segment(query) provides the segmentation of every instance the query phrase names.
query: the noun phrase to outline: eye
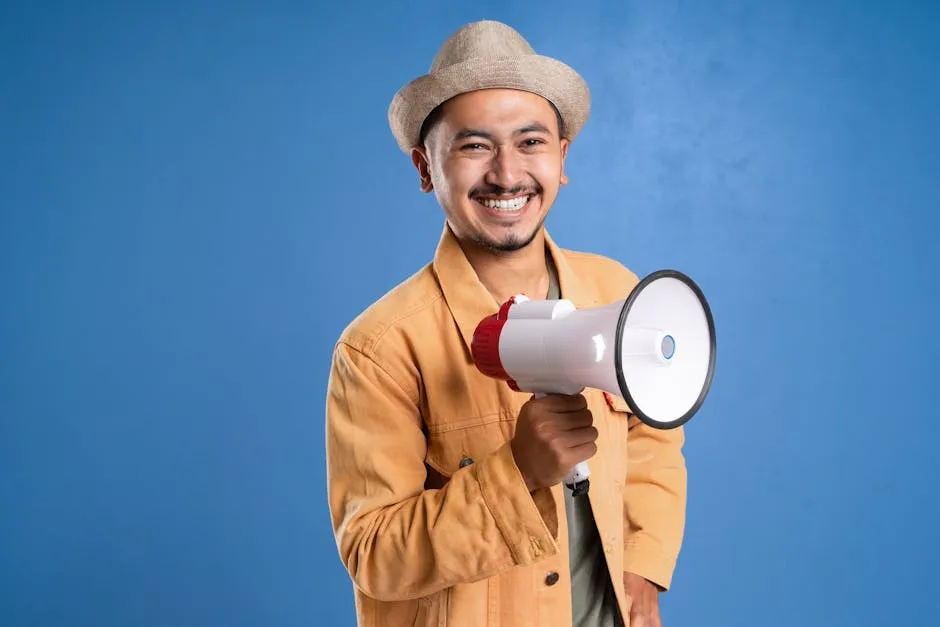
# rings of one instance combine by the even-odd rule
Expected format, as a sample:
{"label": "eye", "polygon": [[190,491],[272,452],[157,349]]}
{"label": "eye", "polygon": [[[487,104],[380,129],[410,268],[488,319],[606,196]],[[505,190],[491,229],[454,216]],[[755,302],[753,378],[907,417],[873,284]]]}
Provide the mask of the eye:
{"label": "eye", "polygon": [[537,138],[529,138],[523,141],[523,145],[527,147],[533,147],[537,145],[546,143],[542,140]]}
{"label": "eye", "polygon": [[478,143],[473,143],[469,144],[462,145],[460,149],[464,151],[469,150],[476,150],[485,149],[485,145]]}

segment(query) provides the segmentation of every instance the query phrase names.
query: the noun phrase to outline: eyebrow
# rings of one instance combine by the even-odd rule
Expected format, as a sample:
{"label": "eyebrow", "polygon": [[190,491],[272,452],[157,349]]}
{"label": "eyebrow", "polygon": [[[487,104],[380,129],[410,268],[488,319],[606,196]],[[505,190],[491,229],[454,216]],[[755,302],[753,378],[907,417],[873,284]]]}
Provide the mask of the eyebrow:
{"label": "eyebrow", "polygon": [[[455,140],[461,140],[473,137],[478,137],[490,140],[493,140],[493,135],[486,131],[480,129],[468,128],[464,128],[457,132],[454,137]],[[539,132],[550,133],[549,128],[538,122],[532,122],[516,130],[514,134],[517,135],[533,132]]]}

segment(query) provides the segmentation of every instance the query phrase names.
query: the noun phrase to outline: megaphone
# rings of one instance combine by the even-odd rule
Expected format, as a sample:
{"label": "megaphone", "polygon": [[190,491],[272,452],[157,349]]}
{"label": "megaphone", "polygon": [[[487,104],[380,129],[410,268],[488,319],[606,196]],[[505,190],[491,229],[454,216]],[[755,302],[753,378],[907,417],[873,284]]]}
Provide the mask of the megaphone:
{"label": "megaphone", "polygon": [[[533,300],[520,293],[503,303],[497,312],[481,320],[472,336],[471,353],[476,367],[487,376],[506,381],[512,389],[541,396],[548,394],[577,394],[590,387],[621,397],[639,420],[657,429],[674,429],[686,423],[699,410],[709,391],[714,376],[716,349],[716,335],[712,313],[701,289],[693,280],[678,270],[665,269],[651,273],[639,281],[627,297],[609,305],[578,309],[569,299]],[[565,483],[576,495],[588,491],[590,471],[586,462],[581,462],[565,477]]]}

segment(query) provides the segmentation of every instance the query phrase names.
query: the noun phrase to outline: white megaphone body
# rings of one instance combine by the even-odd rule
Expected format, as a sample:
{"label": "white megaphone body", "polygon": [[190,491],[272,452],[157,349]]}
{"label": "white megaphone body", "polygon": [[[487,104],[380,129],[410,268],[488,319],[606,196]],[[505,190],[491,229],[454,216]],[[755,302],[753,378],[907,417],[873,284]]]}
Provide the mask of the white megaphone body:
{"label": "white megaphone body", "polygon": [[[585,388],[595,388],[621,397],[640,420],[654,428],[669,429],[683,425],[698,411],[710,388],[715,367],[716,337],[713,317],[702,291],[689,277],[675,270],[659,270],[643,278],[627,297],[609,305],[578,309],[570,300],[532,300],[520,294],[503,303],[498,312],[483,319],[475,329],[471,349],[474,362],[483,374],[506,381],[512,389],[542,396],[548,394],[578,394]],[[581,462],[565,477],[565,484],[577,494],[588,491],[590,471],[586,462]]]}

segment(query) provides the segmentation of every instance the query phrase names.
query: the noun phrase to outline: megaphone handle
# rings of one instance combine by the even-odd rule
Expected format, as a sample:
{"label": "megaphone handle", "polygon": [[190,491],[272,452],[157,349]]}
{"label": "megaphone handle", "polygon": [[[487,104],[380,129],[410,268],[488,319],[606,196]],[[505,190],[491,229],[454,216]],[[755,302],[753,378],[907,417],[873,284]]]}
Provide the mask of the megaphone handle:
{"label": "megaphone handle", "polygon": [[[572,496],[578,496],[589,492],[590,482],[589,478],[590,472],[587,462],[583,461],[578,463],[565,478],[564,483],[572,492]],[[533,395],[536,399],[546,397],[547,393],[541,392],[537,392]]]}

